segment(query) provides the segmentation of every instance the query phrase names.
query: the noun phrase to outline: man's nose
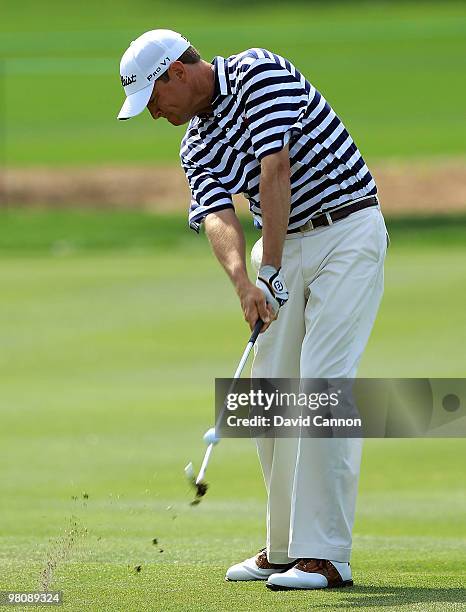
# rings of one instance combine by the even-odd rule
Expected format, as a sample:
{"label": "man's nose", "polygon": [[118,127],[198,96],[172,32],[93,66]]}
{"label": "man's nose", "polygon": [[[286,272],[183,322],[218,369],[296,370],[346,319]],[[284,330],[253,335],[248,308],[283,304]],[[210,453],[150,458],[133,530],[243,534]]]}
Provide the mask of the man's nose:
{"label": "man's nose", "polygon": [[152,107],[150,108],[149,109],[150,113],[153,119],[155,120],[159,119],[162,115],[161,116],[161,112],[159,109]]}

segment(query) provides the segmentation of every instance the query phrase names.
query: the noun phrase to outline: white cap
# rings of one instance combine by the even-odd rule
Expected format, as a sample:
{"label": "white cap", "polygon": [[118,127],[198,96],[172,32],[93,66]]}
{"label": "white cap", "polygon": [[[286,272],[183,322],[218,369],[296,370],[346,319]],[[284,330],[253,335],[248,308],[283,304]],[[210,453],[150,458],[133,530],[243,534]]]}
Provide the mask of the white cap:
{"label": "white cap", "polygon": [[118,119],[128,119],[137,115],[145,109],[152,93],[154,80],[166,72],[169,66],[175,61],[190,47],[190,43],[186,38],[174,31],[162,29],[157,29],[145,33],[136,39],[125,52],[120,63],[120,69],[121,81],[127,97],[118,115]]}

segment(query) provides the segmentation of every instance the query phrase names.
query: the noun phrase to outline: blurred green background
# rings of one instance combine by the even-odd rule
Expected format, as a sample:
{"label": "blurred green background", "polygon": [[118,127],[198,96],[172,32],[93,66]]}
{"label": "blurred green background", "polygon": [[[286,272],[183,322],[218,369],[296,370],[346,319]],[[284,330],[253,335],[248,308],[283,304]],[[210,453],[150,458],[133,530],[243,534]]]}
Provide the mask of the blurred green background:
{"label": "blurred green background", "polygon": [[[182,470],[190,459],[198,466],[204,450],[200,436],[212,423],[214,378],[232,375],[248,334],[234,292],[203,237],[187,231],[185,214],[148,214],[137,209],[123,211],[82,210],[78,207],[29,209],[9,199],[0,210],[0,277],[2,312],[0,319],[0,465],[2,488],[0,510],[0,589],[63,589],[66,610],[350,610],[459,610],[465,608],[464,555],[466,541],[465,440],[366,440],[354,536],[355,589],[314,593],[269,593],[262,584],[224,584],[224,568],[261,548],[264,541],[264,492],[254,448],[250,441],[225,441],[216,449],[209,475],[211,490],[202,505],[192,509]],[[118,61],[130,40],[149,28],[168,27],[185,33],[206,59],[261,45],[288,56],[325,95],[341,115],[368,160],[410,159],[464,158],[466,147],[464,91],[466,5],[462,2],[287,2],[178,2],[169,6],[155,1],[76,3],[2,0],[0,24],[2,159],[6,176],[9,168],[121,165],[122,177],[128,164],[178,164],[178,147],[183,131],[144,116],[122,124],[114,119],[124,98],[118,75]],[[385,298],[360,369],[360,376],[463,377],[466,370],[466,205],[455,214],[386,218],[392,241],[387,257]],[[245,218],[248,247],[259,237]]]}
{"label": "blurred green background", "polygon": [[288,57],[316,85],[343,118],[364,154],[372,158],[465,154],[466,114],[464,103],[466,58],[465,49],[466,9],[465,2],[293,2],[285,4],[277,2],[176,2],[176,10],[162,2],[138,0],[129,4],[120,0],[77,3],[50,0],[43,2],[3,0],[0,27],[0,54],[3,58],[5,153],[8,164],[91,164],[97,162],[133,163],[178,160],[178,143],[184,131],[159,122],[156,131],[147,114],[125,123],[114,120],[124,99],[119,77],[119,59],[131,40],[146,30],[162,27],[178,30],[188,37],[208,62],[216,55],[227,56],[252,46],[269,48]]}

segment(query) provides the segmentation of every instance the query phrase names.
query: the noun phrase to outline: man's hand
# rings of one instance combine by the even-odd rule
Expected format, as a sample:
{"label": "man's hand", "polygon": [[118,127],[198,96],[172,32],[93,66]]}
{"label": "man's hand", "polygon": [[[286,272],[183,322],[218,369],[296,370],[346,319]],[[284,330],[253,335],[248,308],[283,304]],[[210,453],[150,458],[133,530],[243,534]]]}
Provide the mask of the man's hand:
{"label": "man's hand", "polygon": [[288,291],[284,280],[279,270],[272,266],[268,265],[263,265],[259,271],[256,286],[261,289],[265,296],[267,302],[271,307],[275,315],[278,316],[278,312],[281,306],[285,304],[289,297]]}
{"label": "man's hand", "polygon": [[245,319],[248,323],[252,332],[256,322],[260,318],[264,323],[261,333],[266,330],[277,316],[272,307],[266,300],[265,293],[259,288],[249,281],[248,281],[238,289],[238,293]]}

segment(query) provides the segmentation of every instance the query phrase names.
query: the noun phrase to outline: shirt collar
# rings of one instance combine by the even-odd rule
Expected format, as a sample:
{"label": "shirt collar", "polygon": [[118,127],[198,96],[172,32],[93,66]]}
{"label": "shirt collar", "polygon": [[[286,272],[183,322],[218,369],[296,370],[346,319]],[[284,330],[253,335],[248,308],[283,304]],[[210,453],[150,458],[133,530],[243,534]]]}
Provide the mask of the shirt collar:
{"label": "shirt collar", "polygon": [[[231,94],[231,85],[228,78],[227,67],[227,60],[220,56],[216,56],[211,62],[214,69],[214,92],[211,100],[212,114],[215,114],[215,110],[222,102],[223,98]],[[207,119],[213,115],[198,115],[202,119]]]}
{"label": "shirt collar", "polygon": [[214,66],[216,79],[216,89],[218,89],[217,95],[225,96],[231,94],[231,88],[230,83],[228,77],[228,71],[227,60],[220,56],[216,56],[212,62]]}
{"label": "shirt collar", "polygon": [[227,60],[221,56],[217,56],[213,59],[212,63],[214,67],[214,93],[212,99],[212,106],[213,108],[217,107],[219,103],[221,103],[223,97],[231,95],[232,90],[228,75],[228,67]]}

